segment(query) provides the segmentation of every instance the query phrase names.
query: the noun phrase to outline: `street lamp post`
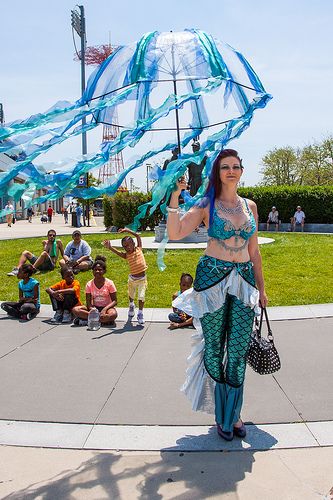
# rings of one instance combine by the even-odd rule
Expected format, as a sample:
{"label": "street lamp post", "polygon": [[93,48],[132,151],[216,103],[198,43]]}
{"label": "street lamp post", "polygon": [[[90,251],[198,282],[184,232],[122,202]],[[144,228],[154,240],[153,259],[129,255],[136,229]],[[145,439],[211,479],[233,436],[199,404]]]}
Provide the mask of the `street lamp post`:
{"label": "street lamp post", "polygon": [[[84,10],[84,6],[80,5],[78,7],[80,11],[79,13],[76,9],[71,10],[71,25],[73,30],[77,33],[81,40],[81,49],[80,53],[81,69],[81,92],[83,96],[85,89],[85,60],[86,38],[86,30]],[[84,130],[82,133],[82,154],[85,155],[87,154],[87,135]],[[87,222],[88,228],[90,225],[90,204],[88,199],[87,201]],[[86,187],[89,188],[89,174],[87,171],[86,178]],[[84,127],[86,123],[86,117],[82,117],[82,127]]]}
{"label": "street lamp post", "polygon": [[4,104],[0,103],[0,125],[3,125],[4,123],[4,116],[3,105]]}
{"label": "street lamp post", "polygon": [[146,164],[146,181],[147,195],[149,192],[149,175],[151,167],[151,164]]}

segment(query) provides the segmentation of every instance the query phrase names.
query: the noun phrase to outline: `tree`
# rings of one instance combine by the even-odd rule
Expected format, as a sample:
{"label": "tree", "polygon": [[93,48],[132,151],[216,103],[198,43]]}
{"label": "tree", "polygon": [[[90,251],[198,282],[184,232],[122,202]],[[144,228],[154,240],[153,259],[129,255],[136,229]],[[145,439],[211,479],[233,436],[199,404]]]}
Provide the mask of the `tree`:
{"label": "tree", "polygon": [[332,172],[332,167],[329,163],[326,149],[323,144],[314,144],[303,148],[301,156],[302,171],[304,176],[303,180],[303,184],[312,186],[319,185],[317,186],[332,184],[333,179]]}
{"label": "tree", "polygon": [[263,178],[261,184],[266,186],[273,185],[279,186],[284,185],[303,185],[316,186],[333,184],[333,137],[329,136],[320,143],[314,143],[307,146],[302,149],[296,149],[289,146],[282,148],[276,148],[268,152],[262,160],[263,168],[261,171]]}
{"label": "tree", "polygon": [[299,162],[300,152],[289,146],[282,148],[276,148],[267,153],[262,160],[263,168],[260,173],[263,175],[262,185],[278,185],[276,186],[300,184],[299,173]]}

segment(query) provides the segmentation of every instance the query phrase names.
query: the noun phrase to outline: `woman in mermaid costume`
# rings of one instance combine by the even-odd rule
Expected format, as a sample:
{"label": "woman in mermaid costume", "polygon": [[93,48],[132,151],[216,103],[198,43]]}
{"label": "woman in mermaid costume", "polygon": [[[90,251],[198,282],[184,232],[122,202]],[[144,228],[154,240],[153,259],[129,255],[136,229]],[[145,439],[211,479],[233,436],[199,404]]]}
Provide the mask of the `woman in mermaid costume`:
{"label": "woman in mermaid costume", "polygon": [[182,310],[193,317],[196,330],[193,349],[189,361],[186,381],[182,389],[191,401],[192,409],[215,413],[218,435],[227,440],[232,440],[235,435],[242,438],[246,436],[246,430],[240,416],[242,404],[247,351],[253,326],[254,317],[258,310],[258,305],[266,307],[268,300],[265,292],[260,251],[257,236],[257,207],[253,201],[241,198],[237,193],[237,187],[243,172],[242,162],[236,150],[226,149],[221,151],[214,162],[205,197],[201,203],[193,207],[183,216],[179,216],[178,200],[181,190],[186,188],[185,178],[177,181],[177,189],[173,192],[169,202],[167,226],[169,238],[174,240],[183,238],[189,234],[203,221],[208,229],[209,237],[205,254],[201,257],[197,267],[193,288],[183,293],[173,302],[173,306]]}

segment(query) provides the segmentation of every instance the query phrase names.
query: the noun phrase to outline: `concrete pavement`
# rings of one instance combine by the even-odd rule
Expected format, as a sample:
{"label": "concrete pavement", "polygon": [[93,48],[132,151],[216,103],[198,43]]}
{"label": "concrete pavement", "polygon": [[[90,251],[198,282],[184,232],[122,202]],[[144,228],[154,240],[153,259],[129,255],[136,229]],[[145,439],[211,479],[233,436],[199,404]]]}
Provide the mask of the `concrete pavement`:
{"label": "concrete pavement", "polygon": [[[144,328],[118,321],[116,328],[102,328],[97,332],[89,332],[83,327],[48,324],[49,308],[43,305],[41,316],[24,325],[3,315],[0,319],[0,444],[0,498],[17,499],[41,498],[54,499],[117,499],[156,498],[297,499],[330,498],[329,492],[333,485],[332,469],[333,457],[333,398],[331,389],[332,313],[329,306],[320,307],[323,317],[284,321],[283,316],[288,316],[288,308],[275,308],[275,315],[281,319],[273,321],[273,330],[282,360],[282,370],[272,376],[260,376],[248,369],[243,417],[248,424],[248,438],[227,443],[217,437],[212,416],[192,412],[186,399],[178,389],[184,380],[185,360],[190,348],[191,330],[168,331],[163,311],[154,310],[155,318],[160,314],[159,321],[147,322]],[[126,310],[120,310],[120,318],[124,318]]]}
{"label": "concrete pavement", "polygon": [[[162,498],[193,499],[217,498],[249,500],[260,499],[333,499],[333,407],[331,354],[332,350],[333,304],[270,308],[273,330],[282,361],[282,369],[272,376],[259,376],[248,368],[246,383],[243,418],[248,424],[248,437],[243,441],[224,442],[215,434],[213,416],[194,412],[179,388],[183,382],[191,341],[191,330],[168,331],[166,321],[168,310],[147,310],[145,327],[126,324],[126,309],[120,309],[116,328],[102,328],[96,333],[81,327],[48,324],[51,308],[43,304],[40,316],[25,325],[0,314],[0,498],[17,499],[158,499]],[[45,235],[47,225],[34,226],[23,221],[17,224],[17,237],[30,236]],[[54,226],[60,235],[73,232],[69,226],[64,233],[60,219],[59,226]],[[0,225],[0,239],[7,229]],[[103,226],[98,226],[91,231],[103,231]]]}

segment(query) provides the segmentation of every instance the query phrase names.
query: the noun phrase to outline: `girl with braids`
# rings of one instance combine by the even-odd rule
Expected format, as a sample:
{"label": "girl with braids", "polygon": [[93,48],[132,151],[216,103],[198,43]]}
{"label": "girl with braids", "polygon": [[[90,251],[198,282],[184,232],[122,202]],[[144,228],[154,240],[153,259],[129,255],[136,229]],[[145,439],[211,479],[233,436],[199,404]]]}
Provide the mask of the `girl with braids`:
{"label": "girl with braids", "polygon": [[86,306],[82,305],[73,308],[71,312],[75,315],[74,324],[81,326],[87,326],[89,312],[95,307],[100,313],[100,320],[101,324],[110,324],[110,326],[114,326],[117,313],[115,307],[117,303],[117,291],[113,281],[104,277],[106,270],[106,258],[101,255],[97,255],[91,269],[95,278],[91,280],[86,284]]}
{"label": "girl with braids", "polygon": [[[178,179],[176,190],[172,193],[168,209],[167,227],[169,238],[173,240],[181,239],[188,235],[203,221],[208,229],[208,240],[206,252],[200,259],[197,269],[193,288],[182,294],[173,302],[173,306],[193,316],[193,323],[197,330],[194,336],[194,349],[183,390],[191,400],[193,409],[212,412],[214,408],[218,434],[223,438],[230,441],[235,435],[242,438],[246,436],[246,430],[240,416],[243,398],[243,391],[247,353],[255,315],[259,302],[262,307],[266,307],[268,300],[265,292],[260,251],[257,236],[257,208],[255,202],[240,197],[237,193],[237,187],[243,172],[243,164],[236,150],[226,149],[220,152],[213,165],[209,183],[203,200],[179,218],[178,200],[181,190],[186,188],[185,178]],[[215,405],[210,404],[214,398]]]}

